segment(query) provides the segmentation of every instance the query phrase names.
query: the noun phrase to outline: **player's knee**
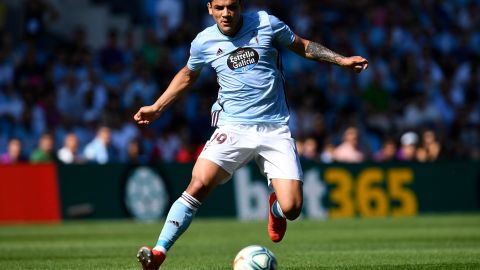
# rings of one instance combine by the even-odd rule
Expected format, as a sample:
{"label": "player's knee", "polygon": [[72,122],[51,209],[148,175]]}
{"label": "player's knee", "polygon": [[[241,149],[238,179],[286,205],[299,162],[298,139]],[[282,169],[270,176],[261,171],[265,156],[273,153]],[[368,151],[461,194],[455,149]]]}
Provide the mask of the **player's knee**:
{"label": "player's knee", "polygon": [[207,181],[205,179],[198,175],[192,175],[192,178],[189,186],[195,191],[197,192],[206,191],[208,186],[207,183]]}
{"label": "player's knee", "polygon": [[190,183],[187,189],[188,189],[192,196],[198,197],[202,197],[207,194],[208,194],[211,189],[211,187],[209,183],[212,183],[204,175],[200,174],[194,174],[196,173],[192,174],[192,178]]}
{"label": "player's knee", "polygon": [[286,206],[282,207],[282,210],[285,216],[288,220],[294,220],[300,216],[302,208],[302,201],[300,200],[294,200],[284,205]]}

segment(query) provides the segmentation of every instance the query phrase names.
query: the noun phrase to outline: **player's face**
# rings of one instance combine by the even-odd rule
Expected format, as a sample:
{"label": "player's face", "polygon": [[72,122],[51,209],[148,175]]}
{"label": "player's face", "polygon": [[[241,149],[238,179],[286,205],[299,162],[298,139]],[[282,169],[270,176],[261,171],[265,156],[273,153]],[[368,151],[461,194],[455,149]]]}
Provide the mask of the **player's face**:
{"label": "player's face", "polygon": [[243,7],[239,0],[213,0],[207,4],[209,13],[214,19],[219,28],[223,34],[231,36],[236,34],[239,29],[241,25],[241,14]]}

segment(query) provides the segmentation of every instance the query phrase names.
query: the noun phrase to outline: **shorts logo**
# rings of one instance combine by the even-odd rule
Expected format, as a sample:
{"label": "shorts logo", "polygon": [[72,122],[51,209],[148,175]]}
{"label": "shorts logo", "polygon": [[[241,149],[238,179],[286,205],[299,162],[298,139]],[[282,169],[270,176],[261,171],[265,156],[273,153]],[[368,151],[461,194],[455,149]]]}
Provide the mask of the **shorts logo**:
{"label": "shorts logo", "polygon": [[234,51],[228,56],[227,63],[228,67],[235,72],[239,73],[247,71],[253,69],[257,64],[259,60],[259,56],[258,52],[251,48],[239,48]]}

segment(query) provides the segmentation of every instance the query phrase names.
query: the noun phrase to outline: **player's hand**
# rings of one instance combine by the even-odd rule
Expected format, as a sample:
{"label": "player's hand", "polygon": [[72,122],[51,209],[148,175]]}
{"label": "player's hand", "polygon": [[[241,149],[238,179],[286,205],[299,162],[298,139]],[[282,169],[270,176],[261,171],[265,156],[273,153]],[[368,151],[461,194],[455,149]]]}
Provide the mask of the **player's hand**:
{"label": "player's hand", "polygon": [[160,112],[155,108],[152,106],[145,106],[140,108],[136,114],[134,115],[134,119],[138,124],[143,125],[148,125],[160,116]]}
{"label": "player's hand", "polygon": [[350,69],[357,73],[359,73],[364,70],[368,68],[368,60],[360,56],[351,56],[353,57],[349,57],[343,58],[339,64],[343,67]]}

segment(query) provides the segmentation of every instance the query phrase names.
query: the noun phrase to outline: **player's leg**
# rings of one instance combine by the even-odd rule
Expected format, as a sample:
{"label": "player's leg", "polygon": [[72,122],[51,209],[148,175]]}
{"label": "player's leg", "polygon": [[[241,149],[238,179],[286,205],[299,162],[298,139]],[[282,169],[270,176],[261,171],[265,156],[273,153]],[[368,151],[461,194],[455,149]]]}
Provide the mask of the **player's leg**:
{"label": "player's leg", "polygon": [[167,252],[181,234],[187,229],[190,224],[193,217],[203,201],[207,196],[217,185],[230,176],[229,173],[213,162],[205,159],[199,158],[194,167],[192,173],[192,178],[185,192],[177,200],[172,206],[166,218],[165,224],[161,232],[155,248]]}
{"label": "player's leg", "polygon": [[272,204],[272,210],[273,214],[277,217],[282,217],[287,219],[292,220],[296,219],[300,214],[302,209],[303,199],[303,195],[302,182],[298,180],[272,179],[271,182],[276,196],[276,200]]}
{"label": "player's leg", "polygon": [[172,206],[155,248],[166,252],[186,229],[189,225],[198,208],[212,190],[219,184],[230,178],[231,174],[240,166],[249,160],[252,155],[252,149],[248,147],[248,141],[240,135],[234,135],[233,131],[223,128],[218,128],[207,143],[199,157],[192,171],[192,179],[186,190],[182,195]]}
{"label": "player's leg", "polygon": [[217,185],[230,176],[230,174],[216,164],[209,160],[199,158],[194,167],[192,173],[192,178],[187,188],[176,202],[172,206],[167,216],[164,226],[154,249],[168,251],[173,244],[178,238],[189,226],[198,208],[207,196]]}
{"label": "player's leg", "polygon": [[[154,249],[142,248],[139,252],[139,259],[144,270],[158,269],[157,260],[153,263],[146,263],[150,257],[159,258],[159,261],[163,262],[166,253],[178,238],[187,228],[201,203],[216,186],[229,178],[236,169],[250,160],[253,155],[253,147],[250,146],[250,141],[242,136],[227,128],[217,128],[204,148],[195,165],[192,174],[192,179],[186,190],[182,195],[172,206],[169,212],[164,226]],[[152,254],[161,254],[158,256],[149,256]]]}
{"label": "player's leg", "polygon": [[275,191],[271,193],[269,197],[269,216],[268,231],[270,238],[273,242],[278,242],[282,240],[286,232],[287,226],[287,219],[292,220],[296,219],[300,215],[303,201],[302,182],[298,180],[276,179],[272,179],[271,183]]}
{"label": "player's leg", "polygon": [[192,177],[191,181],[186,190],[186,192],[196,198],[198,201],[203,202],[211,191],[218,185],[227,179],[231,177],[231,174],[221,167],[215,163],[207,159],[199,158],[195,165],[192,173]]}
{"label": "player's leg", "polygon": [[300,214],[303,201],[302,182],[303,175],[294,140],[291,138],[288,126],[284,125],[265,125],[265,132],[259,135],[260,141],[256,158],[257,163],[260,169],[268,179],[275,192],[270,195],[269,200],[270,209],[269,214],[268,233],[272,241],[277,242],[281,241],[286,231],[287,223],[287,219],[293,220],[297,218]]}
{"label": "player's leg", "polygon": [[221,182],[230,177],[229,173],[213,162],[206,159],[199,158],[196,163],[192,172],[192,178],[189,185],[186,190],[173,204],[170,209],[163,227],[155,247],[151,250],[146,247],[142,247],[138,252],[137,257],[145,270],[158,269],[165,259],[167,252],[180,236],[189,226],[197,210],[203,201],[214,188]]}

